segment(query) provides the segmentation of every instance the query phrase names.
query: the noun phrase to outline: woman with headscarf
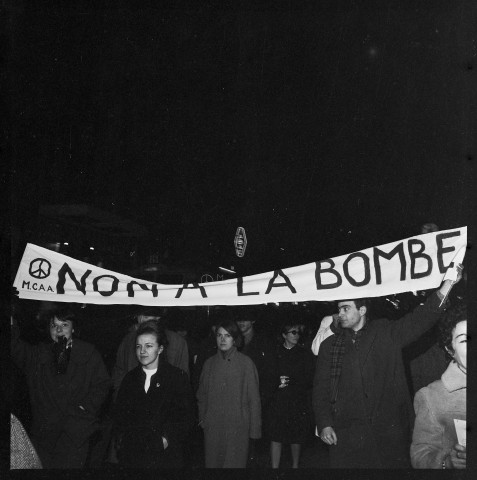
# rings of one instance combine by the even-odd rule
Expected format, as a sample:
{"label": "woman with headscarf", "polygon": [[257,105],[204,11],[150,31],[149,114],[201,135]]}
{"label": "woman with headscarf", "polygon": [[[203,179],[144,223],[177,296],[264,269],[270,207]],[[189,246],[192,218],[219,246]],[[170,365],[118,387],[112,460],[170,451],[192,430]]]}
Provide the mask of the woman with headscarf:
{"label": "woman with headscarf", "polygon": [[[415,395],[414,404],[416,415],[410,452],[411,456],[411,462],[414,468],[447,469],[461,469],[466,468],[466,447],[465,443],[467,364],[466,360],[467,346],[467,315],[465,307],[461,306],[448,312],[441,325],[441,341],[444,348],[451,361],[440,379],[419,390]],[[459,438],[463,433],[463,438]]]}
{"label": "woman with headscarf", "polygon": [[126,467],[143,468],[183,468],[183,443],[193,423],[192,392],[187,374],[182,370],[169,364],[165,359],[165,350],[167,346],[167,337],[163,327],[157,321],[146,321],[139,326],[136,332],[135,350],[138,364],[133,370],[129,371],[121,382],[115,406],[113,432],[119,464]]}
{"label": "woman with headscarf", "polygon": [[261,410],[258,375],[256,367],[251,359],[237,350],[240,345],[241,337],[240,331],[236,323],[228,318],[218,323],[216,329],[217,353],[205,362],[200,378],[197,394],[199,413],[199,423],[204,430],[205,450],[205,468],[245,468],[247,464],[249,439],[257,439],[261,437]]}

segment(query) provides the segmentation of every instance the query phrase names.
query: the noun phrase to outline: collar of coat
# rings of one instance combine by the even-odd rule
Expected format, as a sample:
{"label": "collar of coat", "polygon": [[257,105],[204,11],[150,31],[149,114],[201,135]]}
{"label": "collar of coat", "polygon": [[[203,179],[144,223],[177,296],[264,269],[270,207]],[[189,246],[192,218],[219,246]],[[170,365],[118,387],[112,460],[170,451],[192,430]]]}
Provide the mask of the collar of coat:
{"label": "collar of coat", "polygon": [[237,351],[237,349],[235,345],[233,346],[232,346],[230,350],[224,353],[219,348],[218,350],[218,354],[221,359],[226,360],[234,357]]}
{"label": "collar of coat", "polygon": [[[163,375],[166,370],[167,372],[168,365],[169,365],[165,359],[162,355],[159,359],[159,361],[158,366],[156,371],[151,377],[151,379],[157,375]],[[139,364],[136,369],[138,375],[143,381],[146,377],[146,373],[142,365]]]}
{"label": "collar of coat", "polygon": [[459,369],[457,364],[455,361],[451,361],[451,362],[441,377],[444,386],[449,392],[453,392],[460,389],[466,388],[467,379],[467,375]]}

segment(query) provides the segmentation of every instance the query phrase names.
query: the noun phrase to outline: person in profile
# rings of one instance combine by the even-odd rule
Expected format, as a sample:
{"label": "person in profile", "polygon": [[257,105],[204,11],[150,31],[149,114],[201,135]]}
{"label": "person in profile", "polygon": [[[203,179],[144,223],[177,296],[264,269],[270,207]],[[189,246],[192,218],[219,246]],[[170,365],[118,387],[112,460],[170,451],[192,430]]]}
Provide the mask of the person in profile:
{"label": "person in profile", "polygon": [[445,469],[466,469],[466,442],[457,435],[459,423],[463,425],[462,429],[465,433],[466,417],[467,355],[467,313],[464,305],[462,305],[448,311],[440,325],[441,337],[441,343],[451,361],[440,379],[419,390],[416,394],[414,400],[414,406],[416,415],[410,452],[412,466],[416,468]]}
{"label": "person in profile", "polygon": [[[313,401],[316,422],[321,440],[330,446],[330,467],[335,468],[410,468],[409,446],[414,414],[405,376],[401,350],[438,323],[445,307],[444,302],[454,282],[445,279],[439,289],[429,296],[426,303],[398,320],[370,319],[368,299],[350,299],[337,302],[340,331],[324,340],[320,346],[315,374]],[[457,282],[462,278],[462,265],[457,265]]]}

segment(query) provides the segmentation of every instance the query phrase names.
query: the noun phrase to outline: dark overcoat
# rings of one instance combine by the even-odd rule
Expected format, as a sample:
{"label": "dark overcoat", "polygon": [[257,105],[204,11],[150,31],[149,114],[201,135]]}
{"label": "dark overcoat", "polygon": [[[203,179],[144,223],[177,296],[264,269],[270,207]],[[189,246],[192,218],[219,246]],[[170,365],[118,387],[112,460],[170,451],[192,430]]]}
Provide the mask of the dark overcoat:
{"label": "dark overcoat", "polygon": [[259,333],[254,332],[252,339],[248,344],[243,346],[240,352],[252,359],[257,369],[259,380],[259,387],[261,400],[262,410],[267,406],[272,397],[279,382],[278,363],[275,345],[265,336]]}
{"label": "dark overcoat", "polygon": [[[283,344],[277,347],[277,379],[274,390],[274,394],[266,412],[268,427],[268,433],[272,441],[290,444],[304,444],[312,424],[311,416],[311,394],[314,370],[314,357],[311,351],[299,345],[287,350]],[[289,381],[286,387],[280,388],[280,376],[287,376]]]}
{"label": "dark overcoat", "polygon": [[[120,439],[118,457],[120,464],[130,467],[145,468],[179,468],[183,466],[183,442],[193,424],[192,391],[187,374],[182,370],[169,364],[165,361],[160,362],[157,370],[150,380],[150,386],[146,394],[144,387],[146,375],[140,365],[126,374],[120,386],[114,410],[114,437]],[[164,450],[163,436],[167,440],[168,446]]]}
{"label": "dark overcoat", "polygon": [[360,340],[358,349],[354,348],[350,335],[346,335],[343,367],[339,383],[336,403],[332,405],[330,392],[331,382],[332,347],[337,335],[329,336],[322,344],[318,356],[313,389],[313,404],[318,432],[328,426],[332,426],[337,434],[338,442],[330,448],[330,459],[331,467],[353,468],[391,468],[410,467],[409,458],[409,448],[414,415],[411,400],[407,386],[402,357],[402,348],[415,340],[437,322],[441,314],[440,300],[437,294],[432,294],[424,305],[417,307],[414,311],[395,321],[384,319],[370,321]]}
{"label": "dark overcoat", "polygon": [[42,444],[42,448],[48,451],[54,451],[56,440],[64,433],[76,447],[81,447],[98,427],[98,413],[110,389],[111,381],[101,356],[93,345],[75,338],[73,342],[66,374],[56,374],[51,344],[41,343],[37,345],[31,345],[20,339],[17,328],[13,327],[11,351],[12,359],[26,373],[33,416],[31,436]]}

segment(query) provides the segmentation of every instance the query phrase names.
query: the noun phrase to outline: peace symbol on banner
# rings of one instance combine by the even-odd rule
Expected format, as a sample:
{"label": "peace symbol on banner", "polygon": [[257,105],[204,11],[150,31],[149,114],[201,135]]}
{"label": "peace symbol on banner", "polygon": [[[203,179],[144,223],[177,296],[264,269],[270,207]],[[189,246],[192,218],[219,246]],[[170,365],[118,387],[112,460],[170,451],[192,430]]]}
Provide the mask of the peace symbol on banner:
{"label": "peace symbol on banner", "polygon": [[33,278],[42,279],[46,278],[50,275],[51,269],[51,263],[47,260],[43,258],[38,258],[30,261],[29,273]]}

